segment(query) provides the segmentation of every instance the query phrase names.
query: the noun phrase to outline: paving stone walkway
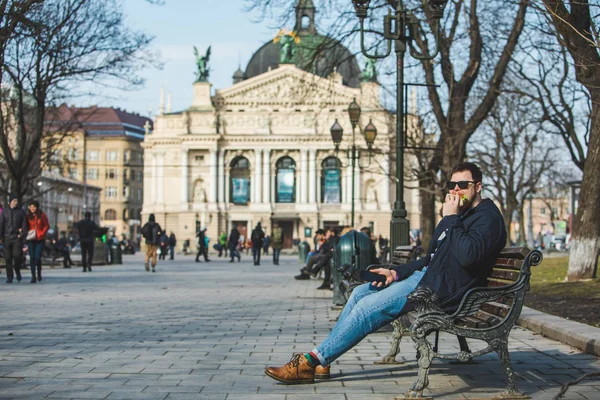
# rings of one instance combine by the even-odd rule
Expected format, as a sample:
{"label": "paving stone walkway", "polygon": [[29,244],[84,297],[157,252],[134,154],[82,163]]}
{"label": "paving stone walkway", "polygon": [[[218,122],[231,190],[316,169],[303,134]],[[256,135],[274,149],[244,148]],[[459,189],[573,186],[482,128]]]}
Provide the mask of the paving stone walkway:
{"label": "paving stone walkway", "polygon": [[[93,273],[82,273],[80,268],[47,270],[40,284],[30,284],[28,273],[20,284],[4,285],[5,273],[0,277],[0,399],[146,399],[285,400],[315,399],[340,400],[391,400],[413,384],[417,368],[414,348],[410,339],[403,339],[401,357],[405,364],[388,366],[374,365],[389,349],[390,331],[371,335],[332,366],[333,379],[310,385],[287,386],[279,384],[264,375],[264,366],[284,364],[294,352],[307,352],[326,336],[339,312],[331,309],[331,292],[315,290],[321,282],[293,280],[298,268],[296,256],[283,256],[279,268],[266,259],[258,268],[247,255],[240,264],[213,257],[212,263],[194,263],[191,256],[161,262],[156,274],[144,272],[140,254],[124,257],[124,265],[95,267]],[[517,327],[511,336],[510,351],[520,388],[535,399],[552,399],[562,383],[573,380],[585,373],[600,371],[600,359]],[[437,399],[460,399],[489,398],[503,391],[504,375],[496,355],[488,355],[472,365],[455,365],[437,361],[430,375],[430,392]],[[589,380],[572,387],[564,399],[600,399],[600,380]],[[455,338],[442,335],[441,348],[456,347]]]}

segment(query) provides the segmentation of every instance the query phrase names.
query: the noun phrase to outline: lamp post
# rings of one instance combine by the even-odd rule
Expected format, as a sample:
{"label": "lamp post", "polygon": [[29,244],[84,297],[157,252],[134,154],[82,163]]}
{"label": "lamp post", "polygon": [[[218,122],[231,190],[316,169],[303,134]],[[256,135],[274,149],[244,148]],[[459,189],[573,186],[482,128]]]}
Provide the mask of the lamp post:
{"label": "lamp post", "polygon": [[[352,168],[351,173],[352,184],[351,189],[351,226],[355,228],[355,205],[354,201],[355,195],[355,173],[356,163],[360,156],[357,151],[355,129],[358,124],[361,113],[361,109],[355,98],[348,108],[348,112],[352,128],[351,164]],[[369,156],[371,156],[372,146],[378,133],[371,120],[364,130],[364,136],[368,146]],[[330,129],[331,136],[337,152],[343,136],[343,129],[336,119],[333,126]]]}
{"label": "lamp post", "polygon": [[387,52],[383,55],[369,54],[365,47],[364,36],[364,21],[367,17],[370,0],[352,0],[357,16],[360,21],[360,34],[361,52],[369,59],[381,59],[390,55],[393,41],[397,62],[397,86],[396,90],[397,100],[396,141],[396,196],[390,224],[392,250],[400,245],[406,245],[410,244],[409,223],[404,198],[404,151],[405,143],[404,120],[404,97],[402,91],[404,87],[404,58],[406,51],[410,46],[410,55],[417,59],[433,59],[439,51],[439,41],[440,23],[447,0],[428,0],[429,10],[426,14],[435,21],[435,50],[432,54],[420,53],[413,47],[412,43],[418,28],[418,21],[415,15],[410,11],[405,9],[402,0],[396,0],[396,7],[393,14],[389,13],[383,18],[384,29],[383,36],[387,43]]}

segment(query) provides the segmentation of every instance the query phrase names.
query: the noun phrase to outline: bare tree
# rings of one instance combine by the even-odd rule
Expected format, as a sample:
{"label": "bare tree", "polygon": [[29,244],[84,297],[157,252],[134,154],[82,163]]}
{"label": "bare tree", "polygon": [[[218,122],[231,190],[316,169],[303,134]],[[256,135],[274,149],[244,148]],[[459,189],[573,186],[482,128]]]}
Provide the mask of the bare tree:
{"label": "bare tree", "polygon": [[[23,22],[16,24],[10,36],[6,37],[1,49],[2,103],[3,107],[0,116],[0,145],[3,156],[3,165],[0,171],[0,193],[15,192],[20,199],[32,189],[32,184],[64,135],[46,127],[53,114],[47,114],[47,108],[55,105],[66,98],[81,94],[78,88],[83,82],[116,83],[123,88],[139,86],[142,82],[137,73],[140,67],[152,61],[146,49],[152,39],[144,34],[132,31],[126,28],[119,1],[113,0],[47,0],[40,4],[31,5],[29,1],[11,2],[17,9],[13,11]],[[41,146],[47,139],[51,139],[49,146]]]}
{"label": "bare tree", "polygon": [[525,237],[524,210],[525,200],[534,193],[546,174],[550,174],[555,163],[558,148],[548,139],[549,135],[539,130],[539,112],[532,110],[531,101],[525,97],[514,94],[505,94],[498,102],[469,146],[470,153],[480,166],[485,177],[484,188],[499,205],[504,218],[507,232],[511,232],[511,227],[517,214],[519,222],[519,236],[521,243]]}
{"label": "bare tree", "polygon": [[600,42],[597,21],[598,1],[578,0],[541,0],[549,22],[556,31],[558,42],[568,53],[574,69],[576,79],[588,91],[591,105],[590,110],[589,136],[587,142],[587,155],[578,161],[583,163],[583,175],[579,199],[579,205],[571,238],[568,280],[576,280],[594,277],[597,273],[597,259],[600,246],[600,181],[597,176],[600,166]]}

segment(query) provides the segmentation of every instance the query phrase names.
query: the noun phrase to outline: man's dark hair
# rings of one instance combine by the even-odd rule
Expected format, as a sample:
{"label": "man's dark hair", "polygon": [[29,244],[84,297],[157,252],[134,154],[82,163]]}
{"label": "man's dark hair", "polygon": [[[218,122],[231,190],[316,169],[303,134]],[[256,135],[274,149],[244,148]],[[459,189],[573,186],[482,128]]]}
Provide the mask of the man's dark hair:
{"label": "man's dark hair", "polygon": [[476,182],[482,182],[482,172],[479,167],[475,164],[470,162],[464,162],[458,164],[452,169],[451,174],[452,175],[457,172],[460,172],[467,171],[471,172],[473,180]]}
{"label": "man's dark hair", "polygon": [[325,233],[326,232],[322,229],[318,229],[315,233],[315,234],[319,234],[324,235]]}
{"label": "man's dark hair", "polygon": [[360,229],[360,231],[370,237],[372,232],[371,233],[371,229],[368,227],[364,227]]}
{"label": "man's dark hair", "polygon": [[91,217],[91,213],[90,211],[86,211],[84,214],[84,216],[86,219],[90,219]]}
{"label": "man's dark hair", "polygon": [[155,216],[152,212],[149,216],[149,217],[148,221],[151,222],[155,222]]}

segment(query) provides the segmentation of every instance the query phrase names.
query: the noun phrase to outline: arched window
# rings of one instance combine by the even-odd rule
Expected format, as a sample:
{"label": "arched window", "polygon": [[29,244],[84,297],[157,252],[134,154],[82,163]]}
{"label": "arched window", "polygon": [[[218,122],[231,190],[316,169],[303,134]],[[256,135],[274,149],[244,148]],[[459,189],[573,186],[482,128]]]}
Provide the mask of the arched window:
{"label": "arched window", "polygon": [[321,203],[340,203],[342,194],[341,189],[341,163],[338,158],[332,156],[325,159],[322,163],[321,188]]}
{"label": "arched window", "polygon": [[304,29],[308,29],[310,26],[310,17],[306,15],[304,15],[301,20],[301,28]]}
{"label": "arched window", "polygon": [[117,214],[115,210],[113,209],[107,209],[106,211],[105,209],[104,219],[107,220],[116,220],[117,218]]}
{"label": "arched window", "polygon": [[231,161],[230,168],[230,202],[234,204],[243,205],[247,205],[250,199],[251,180],[250,179],[250,165],[247,158],[240,156]]}
{"label": "arched window", "polygon": [[295,163],[293,159],[287,156],[279,159],[276,164],[277,171],[276,180],[276,203],[294,203],[296,198]]}

